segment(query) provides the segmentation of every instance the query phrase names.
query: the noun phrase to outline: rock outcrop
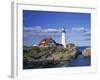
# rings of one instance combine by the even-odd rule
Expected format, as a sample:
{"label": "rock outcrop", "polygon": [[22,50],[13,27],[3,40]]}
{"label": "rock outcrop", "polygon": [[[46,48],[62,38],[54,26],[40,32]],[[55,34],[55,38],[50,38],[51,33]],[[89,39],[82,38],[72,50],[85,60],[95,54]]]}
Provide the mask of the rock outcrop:
{"label": "rock outcrop", "polygon": [[[80,52],[75,45],[76,44],[70,43],[68,44],[67,44],[66,48],[60,47],[55,46],[57,47],[47,47],[33,46],[29,48],[25,47],[23,50],[23,63],[24,65],[28,65],[32,64],[32,67],[36,68],[46,66],[48,67],[48,65],[53,65],[65,62],[66,61],[73,60],[71,59],[76,59]],[[89,52],[86,48],[86,51],[83,51],[83,52],[84,57],[87,53],[89,56]]]}
{"label": "rock outcrop", "polygon": [[67,44],[67,46],[68,52],[72,58],[76,58],[79,54],[80,51],[79,51],[75,45],[76,44],[71,43]]}
{"label": "rock outcrop", "polygon": [[86,57],[91,56],[91,48],[87,48],[82,51],[82,55]]}

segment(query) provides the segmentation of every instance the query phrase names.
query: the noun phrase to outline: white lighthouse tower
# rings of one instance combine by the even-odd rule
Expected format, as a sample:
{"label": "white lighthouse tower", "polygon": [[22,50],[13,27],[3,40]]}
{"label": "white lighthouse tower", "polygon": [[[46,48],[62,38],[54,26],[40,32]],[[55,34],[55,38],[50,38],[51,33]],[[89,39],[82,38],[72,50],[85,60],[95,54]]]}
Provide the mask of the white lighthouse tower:
{"label": "white lighthouse tower", "polygon": [[64,26],[61,31],[61,43],[64,47],[65,49],[66,47],[66,32]]}

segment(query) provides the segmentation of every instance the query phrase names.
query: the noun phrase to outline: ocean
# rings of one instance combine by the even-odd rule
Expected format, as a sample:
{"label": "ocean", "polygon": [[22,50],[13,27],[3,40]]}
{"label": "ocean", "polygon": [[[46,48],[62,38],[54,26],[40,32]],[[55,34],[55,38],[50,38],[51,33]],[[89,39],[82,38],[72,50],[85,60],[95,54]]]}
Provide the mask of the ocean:
{"label": "ocean", "polygon": [[85,48],[90,48],[90,46],[78,46],[77,48],[82,52]]}
{"label": "ocean", "polygon": [[[81,55],[80,54],[77,58],[70,61],[66,61],[64,65],[62,66],[67,67],[72,67],[85,66],[91,66],[91,57],[85,57]],[[86,46],[82,47],[77,47],[81,52],[86,48],[91,47],[89,46]]]}

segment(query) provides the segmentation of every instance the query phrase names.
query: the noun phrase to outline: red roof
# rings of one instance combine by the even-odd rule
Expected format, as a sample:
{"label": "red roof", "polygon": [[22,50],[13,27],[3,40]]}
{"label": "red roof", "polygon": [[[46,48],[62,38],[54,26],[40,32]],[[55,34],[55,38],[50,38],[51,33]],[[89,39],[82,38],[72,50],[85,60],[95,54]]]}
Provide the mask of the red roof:
{"label": "red roof", "polygon": [[55,43],[55,41],[51,38],[44,38],[46,39],[42,39],[39,44],[40,45],[44,45],[44,46],[49,44],[51,40],[52,41]]}

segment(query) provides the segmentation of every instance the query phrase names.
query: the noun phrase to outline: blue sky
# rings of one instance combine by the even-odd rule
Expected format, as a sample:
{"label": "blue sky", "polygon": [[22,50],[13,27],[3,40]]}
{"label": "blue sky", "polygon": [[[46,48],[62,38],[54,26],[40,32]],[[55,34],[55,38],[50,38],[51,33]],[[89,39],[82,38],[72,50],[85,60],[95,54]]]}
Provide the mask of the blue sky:
{"label": "blue sky", "polygon": [[58,43],[61,43],[61,31],[62,27],[65,27],[66,31],[66,39],[67,43],[73,43],[77,45],[75,46],[90,46],[91,38],[90,40],[91,36],[91,28],[90,30],[91,22],[91,14],[89,13],[79,13],[71,12],[73,13],[69,12],[59,12],[43,11],[37,11],[27,10],[23,10],[23,32],[24,36],[23,39],[24,45],[29,46],[33,45],[34,44],[38,44],[41,39],[51,37]]}

